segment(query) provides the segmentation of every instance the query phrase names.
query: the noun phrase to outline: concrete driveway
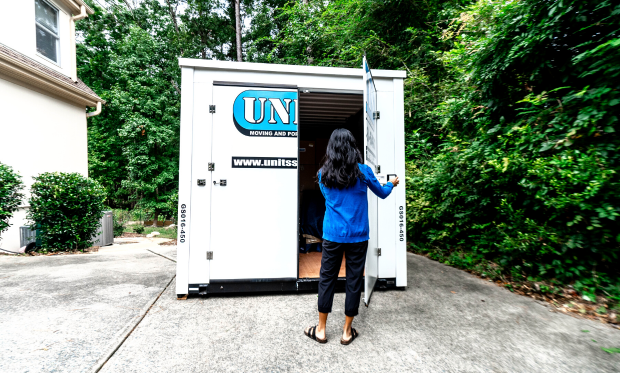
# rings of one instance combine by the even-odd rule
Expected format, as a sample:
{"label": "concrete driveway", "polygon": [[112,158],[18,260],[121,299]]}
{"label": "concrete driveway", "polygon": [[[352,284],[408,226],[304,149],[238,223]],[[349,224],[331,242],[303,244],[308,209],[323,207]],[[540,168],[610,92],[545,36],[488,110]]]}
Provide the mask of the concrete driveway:
{"label": "concrete driveway", "polygon": [[151,253],[146,249],[158,250],[164,254],[175,249],[157,245],[161,240],[154,239],[137,244],[115,245],[100,249],[97,253],[78,255],[25,257],[0,256],[0,372],[86,372],[116,343],[126,328],[133,324],[145,312],[144,308],[158,296],[173,277],[175,272],[175,263],[161,256]]}
{"label": "concrete driveway", "polygon": [[[455,269],[412,254],[408,254],[409,286],[406,291],[375,292],[369,308],[363,307],[354,324],[361,336],[348,347],[339,344],[345,294],[336,294],[333,317],[328,320],[328,344],[320,345],[304,336],[303,328],[316,322],[316,294],[283,294],[176,299],[173,283],[166,289],[133,331],[122,328],[134,322],[139,308],[160,292],[172,278],[174,262],[137,248],[132,254],[124,253],[60,257],[56,260],[76,260],[63,265],[66,275],[51,275],[62,271],[46,270],[43,280],[32,283],[53,288],[46,281],[58,282],[55,292],[38,290],[29,297],[15,296],[27,286],[18,263],[40,258],[11,258],[11,296],[2,295],[0,343],[20,346],[1,353],[0,368],[1,372],[80,371],[92,369],[107,372],[404,372],[620,372],[620,354],[607,354],[600,347],[620,347],[620,331],[599,323],[551,312],[545,306]],[[81,259],[88,268],[88,287],[99,289],[96,295],[68,277]],[[172,257],[174,248],[159,247],[161,255]],[[20,337],[5,337],[6,326]],[[0,268],[5,274],[7,258],[0,258]],[[29,315],[10,315],[9,308]],[[89,303],[88,310],[67,311],[84,307],[83,302]],[[144,294],[132,299],[127,292]],[[96,287],[102,280],[107,286]],[[26,337],[30,343],[19,342]]]}

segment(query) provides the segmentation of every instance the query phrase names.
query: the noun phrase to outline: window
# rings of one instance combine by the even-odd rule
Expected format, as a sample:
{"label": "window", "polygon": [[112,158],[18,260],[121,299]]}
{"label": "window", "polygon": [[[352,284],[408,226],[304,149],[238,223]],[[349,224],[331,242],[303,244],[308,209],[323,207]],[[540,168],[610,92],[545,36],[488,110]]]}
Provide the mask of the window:
{"label": "window", "polygon": [[56,63],[59,63],[59,45],[58,22],[58,10],[47,2],[43,0],[35,0],[35,12],[36,34],[36,44],[37,52],[41,55]]}

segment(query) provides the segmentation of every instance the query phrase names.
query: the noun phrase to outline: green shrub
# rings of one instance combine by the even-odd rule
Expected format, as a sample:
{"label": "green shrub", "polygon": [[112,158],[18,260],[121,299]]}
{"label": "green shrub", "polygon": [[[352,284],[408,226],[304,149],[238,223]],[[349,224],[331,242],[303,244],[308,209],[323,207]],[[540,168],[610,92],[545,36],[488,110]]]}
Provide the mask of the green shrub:
{"label": "green shrub", "polygon": [[104,208],[105,192],[98,182],[76,173],[43,173],[36,177],[31,189],[30,206],[27,218],[34,223],[40,225],[40,236],[42,247],[49,251],[83,249],[92,245],[92,238],[98,229]]}
{"label": "green shrub", "polygon": [[114,237],[121,237],[124,231],[124,226],[123,222],[115,216],[113,220],[113,231]]}
{"label": "green shrub", "polygon": [[122,236],[125,227],[131,218],[131,212],[121,209],[113,209],[113,231],[114,237],[118,237]]}
{"label": "green shrub", "polygon": [[141,225],[135,225],[133,229],[135,233],[139,234],[143,234],[145,230],[145,227]]}
{"label": "green shrub", "polygon": [[23,196],[20,192],[23,186],[20,175],[9,166],[0,163],[0,234],[6,230],[10,226],[8,222],[21,203]]}
{"label": "green shrub", "polygon": [[[545,278],[564,284],[571,284],[586,298],[594,298],[595,292],[620,301],[620,144],[618,111],[620,107],[620,17],[620,6],[608,1],[584,1],[545,2],[526,0],[522,1],[477,2],[454,26],[460,33],[454,48],[443,57],[459,78],[460,92],[439,106],[436,114],[442,118],[436,130],[442,140],[432,157],[409,162],[407,179],[408,233],[418,251],[430,253],[455,265],[468,268],[486,261],[497,263],[504,274],[518,278]],[[459,252],[467,252],[466,260],[452,260]]]}

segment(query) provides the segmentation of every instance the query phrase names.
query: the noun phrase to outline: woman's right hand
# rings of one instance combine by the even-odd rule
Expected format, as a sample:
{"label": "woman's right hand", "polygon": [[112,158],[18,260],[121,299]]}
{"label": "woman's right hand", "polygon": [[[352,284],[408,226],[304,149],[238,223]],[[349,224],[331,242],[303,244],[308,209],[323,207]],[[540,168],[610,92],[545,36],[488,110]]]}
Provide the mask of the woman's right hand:
{"label": "woman's right hand", "polygon": [[399,178],[397,176],[393,179],[389,181],[394,185],[392,186],[396,187],[399,183]]}

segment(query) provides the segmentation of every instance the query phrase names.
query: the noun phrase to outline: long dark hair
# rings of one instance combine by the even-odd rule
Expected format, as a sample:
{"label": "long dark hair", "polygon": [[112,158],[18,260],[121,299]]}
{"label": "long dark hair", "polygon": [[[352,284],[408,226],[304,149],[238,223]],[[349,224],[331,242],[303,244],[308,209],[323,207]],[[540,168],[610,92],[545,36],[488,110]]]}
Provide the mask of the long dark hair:
{"label": "long dark hair", "polygon": [[321,173],[321,181],[326,187],[342,189],[350,187],[355,185],[358,178],[363,180],[364,176],[360,170],[358,164],[363,162],[362,157],[357,147],[355,139],[349,130],[341,128],[333,131],[328,144],[326,153],[319,172]]}

